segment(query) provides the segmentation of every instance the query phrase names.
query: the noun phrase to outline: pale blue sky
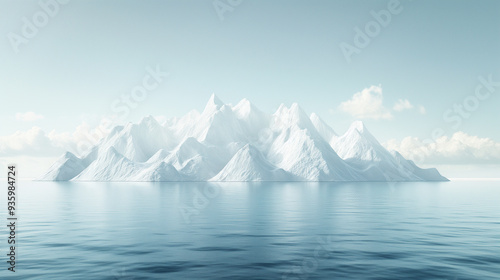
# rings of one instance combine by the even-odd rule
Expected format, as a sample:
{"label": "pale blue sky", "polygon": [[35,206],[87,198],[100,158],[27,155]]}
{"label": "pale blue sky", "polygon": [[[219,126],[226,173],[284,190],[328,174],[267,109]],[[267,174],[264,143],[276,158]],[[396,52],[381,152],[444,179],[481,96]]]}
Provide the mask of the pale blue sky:
{"label": "pale blue sky", "polygon": [[[273,112],[282,103],[298,102],[308,113],[315,112],[341,134],[356,117],[341,111],[338,105],[352,98],[353,94],[374,85],[383,87],[384,107],[390,110],[398,99],[408,99],[415,108],[399,112],[392,111],[393,119],[365,119],[366,124],[381,142],[410,136],[428,138],[434,128],[441,127],[449,135],[459,130],[472,135],[500,141],[499,119],[500,87],[486,100],[456,129],[443,120],[443,113],[475,92],[479,76],[492,75],[493,81],[500,81],[500,1],[401,1],[402,12],[392,17],[387,27],[382,27],[379,34],[348,63],[339,46],[343,42],[354,44],[355,27],[363,28],[374,18],[369,12],[385,9],[390,1],[255,1],[245,0],[220,19],[211,1],[82,1],[74,0],[60,7],[59,12],[15,53],[9,39],[11,32],[21,34],[24,16],[30,19],[41,9],[37,1],[1,0],[0,5],[0,35],[0,90],[2,106],[0,124],[2,137],[37,125],[46,131],[70,132],[84,120],[111,115],[111,103],[140,83],[146,72],[145,68],[159,66],[170,74],[127,119],[135,121],[146,115],[180,116],[192,109],[201,110],[212,92],[224,101],[233,104],[246,97],[264,111]],[[32,122],[16,121],[15,114],[29,111],[44,115],[43,119]],[[418,105],[426,108],[426,114],[418,113]]]}

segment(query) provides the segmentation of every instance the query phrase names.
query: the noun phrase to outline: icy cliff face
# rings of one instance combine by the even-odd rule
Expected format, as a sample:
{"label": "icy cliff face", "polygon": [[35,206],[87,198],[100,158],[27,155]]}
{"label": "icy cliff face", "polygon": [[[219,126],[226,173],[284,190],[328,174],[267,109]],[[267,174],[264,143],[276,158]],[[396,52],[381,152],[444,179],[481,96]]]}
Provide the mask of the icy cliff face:
{"label": "icy cliff face", "polygon": [[126,181],[345,181],[447,181],[436,169],[422,169],[396,152],[388,152],[366,128],[362,122],[354,122],[345,134],[340,136],[314,113],[309,117],[295,102],[289,108],[282,104],[273,115],[266,114],[244,99],[234,106],[226,105],[213,94],[201,114],[193,111],[182,117],[170,119],[162,126],[150,115],[138,123],[115,127],[109,135],[101,140],[88,154],[81,158],[67,152],[56,161],[39,180]]}

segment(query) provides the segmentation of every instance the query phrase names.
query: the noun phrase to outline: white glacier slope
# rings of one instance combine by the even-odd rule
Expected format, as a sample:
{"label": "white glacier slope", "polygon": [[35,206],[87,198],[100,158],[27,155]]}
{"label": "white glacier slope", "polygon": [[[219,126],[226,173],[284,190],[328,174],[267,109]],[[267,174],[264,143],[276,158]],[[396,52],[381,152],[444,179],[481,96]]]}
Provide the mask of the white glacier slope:
{"label": "white glacier slope", "polygon": [[346,133],[340,136],[314,113],[309,117],[295,102],[289,108],[282,104],[273,115],[264,113],[246,99],[233,106],[224,103],[213,94],[202,112],[192,111],[182,117],[169,119],[162,126],[151,116],[146,117],[138,123],[130,123],[116,127],[84,156],[78,157],[69,152],[60,157],[39,180],[62,181],[223,181],[398,181],[447,180],[435,169],[422,169],[396,152],[388,152],[366,128],[362,122],[354,122]]}
{"label": "white glacier slope", "polygon": [[311,121],[318,132],[323,138],[326,141],[330,143],[333,140],[338,136],[336,132],[321,119],[317,114],[313,113],[310,116]]}
{"label": "white glacier slope", "polygon": [[384,148],[368,130],[361,121],[354,121],[345,134],[339,137],[332,139],[331,143],[333,148],[341,158],[356,168],[361,172],[366,174],[367,178],[373,181],[421,181],[426,180],[437,181],[448,180],[436,172],[418,168],[414,163],[405,159],[398,153],[392,154]]}
{"label": "white glacier slope", "polygon": [[209,181],[296,181],[298,178],[280,168],[275,167],[271,163],[267,161],[258,149],[251,145],[247,144],[239,150],[222,170],[214,177]]}
{"label": "white glacier slope", "polygon": [[66,181],[70,180],[76,176],[81,172],[87,167],[84,163],[83,160],[77,157],[73,153],[67,152],[59,158],[39,180],[62,181]]}
{"label": "white glacier slope", "polygon": [[270,162],[279,167],[306,181],[364,181],[362,174],[356,173],[354,169],[341,159],[324,139],[320,135],[309,118],[303,111],[295,102],[289,109],[282,104],[274,115],[274,121],[271,128],[277,134],[267,153],[267,157]]}

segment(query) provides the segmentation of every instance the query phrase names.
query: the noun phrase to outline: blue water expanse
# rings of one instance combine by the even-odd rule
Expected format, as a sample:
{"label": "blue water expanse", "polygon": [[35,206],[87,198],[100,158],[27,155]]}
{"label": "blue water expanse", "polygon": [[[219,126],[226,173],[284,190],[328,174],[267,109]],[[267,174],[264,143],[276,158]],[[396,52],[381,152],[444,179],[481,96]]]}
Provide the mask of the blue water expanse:
{"label": "blue water expanse", "polygon": [[[0,243],[1,263],[0,278],[5,279],[453,279],[500,279],[500,181],[481,180],[428,183],[144,183],[45,182],[19,181],[18,265],[16,274],[6,271],[7,230],[2,226]],[[6,213],[2,206],[2,219],[6,222]],[[6,193],[0,196],[5,206]]]}

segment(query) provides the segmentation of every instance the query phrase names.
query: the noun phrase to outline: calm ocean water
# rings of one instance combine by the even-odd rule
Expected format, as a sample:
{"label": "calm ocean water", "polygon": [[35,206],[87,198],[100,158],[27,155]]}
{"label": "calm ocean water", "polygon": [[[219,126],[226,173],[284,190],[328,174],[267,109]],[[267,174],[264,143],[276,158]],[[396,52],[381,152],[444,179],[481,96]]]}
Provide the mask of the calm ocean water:
{"label": "calm ocean water", "polygon": [[[219,184],[199,183],[66,183],[20,181],[17,272],[10,273],[6,262],[7,230],[2,226],[0,245],[0,278],[5,279],[453,279],[500,279],[500,181],[483,180],[430,183],[226,183]],[[6,209],[1,209],[1,218],[6,221]],[[4,202],[6,195],[3,190],[0,198]]]}

